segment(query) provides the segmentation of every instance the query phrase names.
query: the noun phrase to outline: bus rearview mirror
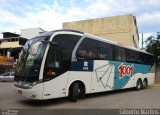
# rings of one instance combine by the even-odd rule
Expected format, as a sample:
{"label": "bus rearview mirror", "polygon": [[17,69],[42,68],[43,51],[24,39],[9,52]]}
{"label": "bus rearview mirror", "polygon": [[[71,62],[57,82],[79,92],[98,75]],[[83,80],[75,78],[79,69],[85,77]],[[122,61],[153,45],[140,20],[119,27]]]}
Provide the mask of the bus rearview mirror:
{"label": "bus rearview mirror", "polygon": [[33,45],[31,49],[33,51],[31,51],[33,55],[36,55],[38,51],[38,49],[40,45],[42,42],[37,42],[34,44]]}

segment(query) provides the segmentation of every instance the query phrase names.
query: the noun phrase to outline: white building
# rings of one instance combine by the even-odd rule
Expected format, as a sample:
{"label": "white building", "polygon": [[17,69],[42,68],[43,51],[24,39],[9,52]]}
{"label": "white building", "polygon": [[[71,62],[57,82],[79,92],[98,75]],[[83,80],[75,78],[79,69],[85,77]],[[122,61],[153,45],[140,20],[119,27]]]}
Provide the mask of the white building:
{"label": "white building", "polygon": [[29,39],[41,33],[45,32],[43,29],[39,28],[31,28],[27,29],[21,29],[21,37]]}

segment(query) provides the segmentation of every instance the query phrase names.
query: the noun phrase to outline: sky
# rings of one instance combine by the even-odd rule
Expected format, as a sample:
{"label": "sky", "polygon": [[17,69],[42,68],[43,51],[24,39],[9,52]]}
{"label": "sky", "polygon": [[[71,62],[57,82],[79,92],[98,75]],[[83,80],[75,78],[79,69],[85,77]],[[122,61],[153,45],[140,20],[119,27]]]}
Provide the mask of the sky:
{"label": "sky", "polygon": [[[62,27],[62,23],[65,22],[82,20],[89,19],[97,18],[114,16],[119,15],[132,14],[136,16],[137,20],[139,34],[144,33],[145,33],[144,37],[146,37],[156,33],[156,32],[160,31],[160,0],[0,0],[0,33],[4,32],[11,32],[20,33],[20,29],[33,28],[37,28],[39,27],[47,31],[55,30],[57,29],[61,29]],[[0,34],[0,38],[2,38],[2,35]]]}

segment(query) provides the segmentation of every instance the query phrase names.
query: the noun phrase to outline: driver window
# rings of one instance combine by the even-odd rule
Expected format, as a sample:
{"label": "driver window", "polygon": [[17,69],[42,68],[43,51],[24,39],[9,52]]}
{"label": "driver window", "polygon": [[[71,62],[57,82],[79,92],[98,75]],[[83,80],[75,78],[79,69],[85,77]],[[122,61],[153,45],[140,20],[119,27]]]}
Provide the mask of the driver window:
{"label": "driver window", "polygon": [[60,68],[61,59],[60,52],[58,52],[58,50],[53,48],[52,47],[49,51],[46,62],[46,66],[50,68]]}
{"label": "driver window", "polygon": [[52,79],[61,74],[62,70],[61,72],[61,67],[62,63],[61,62],[62,58],[61,56],[61,52],[60,48],[56,47],[58,46],[53,46],[51,45],[47,56],[44,70],[44,80],[48,80]]}

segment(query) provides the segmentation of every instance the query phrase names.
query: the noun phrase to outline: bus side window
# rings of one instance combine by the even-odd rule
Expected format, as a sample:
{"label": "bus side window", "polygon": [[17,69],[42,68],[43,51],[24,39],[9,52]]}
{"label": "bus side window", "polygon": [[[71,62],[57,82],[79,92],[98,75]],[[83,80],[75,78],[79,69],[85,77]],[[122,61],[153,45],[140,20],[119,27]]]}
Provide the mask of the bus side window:
{"label": "bus side window", "polygon": [[135,51],[127,49],[127,57],[126,61],[132,63],[140,63],[139,59],[138,61],[139,57],[139,53],[138,55]]}
{"label": "bus side window", "polygon": [[76,53],[77,60],[78,59],[96,59],[97,58],[97,54],[96,41],[89,38],[85,38],[80,45]]}
{"label": "bus side window", "polygon": [[97,49],[98,55],[97,53],[98,59],[103,60],[112,60],[112,45],[111,45],[107,43],[105,43],[98,41],[97,44]]}
{"label": "bus side window", "polygon": [[67,34],[59,34],[61,35],[56,35],[53,39],[53,41],[58,43],[58,45],[61,49],[62,59],[62,67],[64,71],[68,71],[70,67],[72,55],[73,50],[75,46],[81,37],[82,36]]}
{"label": "bus side window", "polygon": [[154,65],[154,57],[150,55],[146,54],[142,54],[144,55],[144,58],[145,64],[150,65]]}
{"label": "bus side window", "polygon": [[118,61],[122,61],[122,49],[121,48],[117,46],[113,46],[113,60]]}
{"label": "bus side window", "polygon": [[123,47],[121,50],[122,54],[122,61],[125,62],[126,62],[126,51]]}

